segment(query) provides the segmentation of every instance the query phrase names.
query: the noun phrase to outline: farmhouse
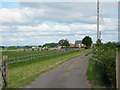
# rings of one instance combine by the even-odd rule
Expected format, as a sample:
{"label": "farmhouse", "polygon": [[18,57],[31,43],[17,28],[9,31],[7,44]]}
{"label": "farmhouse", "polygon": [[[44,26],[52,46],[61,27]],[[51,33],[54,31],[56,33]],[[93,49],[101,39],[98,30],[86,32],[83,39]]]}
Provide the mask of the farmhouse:
{"label": "farmhouse", "polygon": [[83,42],[81,40],[77,40],[76,39],[75,44],[70,44],[70,47],[77,47],[78,48],[85,47],[85,45],[81,43]]}
{"label": "farmhouse", "polygon": [[71,49],[72,48],[75,47],[75,44],[70,44]]}

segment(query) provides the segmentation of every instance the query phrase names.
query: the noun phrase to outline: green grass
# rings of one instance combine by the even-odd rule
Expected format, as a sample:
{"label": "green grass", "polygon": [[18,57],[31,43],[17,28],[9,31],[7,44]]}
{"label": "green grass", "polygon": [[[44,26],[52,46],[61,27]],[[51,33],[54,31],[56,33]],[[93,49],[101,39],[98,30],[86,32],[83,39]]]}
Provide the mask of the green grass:
{"label": "green grass", "polygon": [[87,78],[92,86],[92,88],[99,88],[101,87],[97,84],[98,80],[97,82],[98,79],[96,75],[96,71],[95,73],[94,68],[93,64],[94,66],[92,59],[92,57],[89,61],[87,73],[85,74],[87,74]]}
{"label": "green grass", "polygon": [[20,52],[14,51],[4,51],[2,52],[2,56],[8,56],[10,58],[14,57],[18,57],[23,56],[36,54],[45,53],[49,53],[58,52],[56,50],[53,50],[49,51],[24,51],[26,52],[22,51],[18,51]]}
{"label": "green grass", "polygon": [[58,55],[48,57],[42,58],[39,60],[31,61],[23,62],[25,63],[13,64],[9,65],[8,76],[8,88],[17,88],[25,85],[30,83],[32,81],[37,77],[44,73],[45,72],[46,72],[65,62],[66,61],[67,61],[73,58],[82,54],[82,52],[89,51],[87,50],[82,50],[78,51],[70,52],[69,53]]}

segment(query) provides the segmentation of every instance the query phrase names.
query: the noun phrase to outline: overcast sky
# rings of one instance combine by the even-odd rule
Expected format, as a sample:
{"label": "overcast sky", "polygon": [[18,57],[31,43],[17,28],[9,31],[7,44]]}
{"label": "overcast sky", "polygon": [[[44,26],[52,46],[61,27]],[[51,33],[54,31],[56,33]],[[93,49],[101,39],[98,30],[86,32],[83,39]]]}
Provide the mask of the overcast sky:
{"label": "overcast sky", "polygon": [[[84,36],[91,36],[94,42],[96,41],[96,3],[94,2],[73,2],[69,3],[61,2],[43,2],[45,3],[37,2],[3,2],[5,3],[0,3],[1,7],[0,8],[0,32],[2,32],[1,44],[6,46],[13,45],[43,45],[44,43],[57,42],[61,39],[67,39],[72,43],[74,43],[76,39],[77,40],[82,40]],[[118,38],[118,31],[117,27],[118,17],[118,4],[113,2],[108,2],[106,3],[104,2],[100,3],[100,29],[102,32],[102,41],[105,42],[112,41],[117,42]]]}

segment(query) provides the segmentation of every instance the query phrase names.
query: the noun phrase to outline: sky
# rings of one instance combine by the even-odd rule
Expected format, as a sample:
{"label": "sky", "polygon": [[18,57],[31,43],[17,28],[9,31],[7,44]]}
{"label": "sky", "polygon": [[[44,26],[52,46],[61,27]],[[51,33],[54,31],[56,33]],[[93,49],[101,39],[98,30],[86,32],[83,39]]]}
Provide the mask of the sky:
{"label": "sky", "polygon": [[[92,38],[93,42],[96,42],[96,28],[97,30],[96,21],[96,2],[0,2],[0,33],[1,31],[0,37],[1,35],[0,41],[0,45],[7,46],[11,46],[32,45],[42,45],[46,43],[57,42],[62,39],[68,39],[70,43],[75,43],[75,40],[82,40],[85,36],[89,36]],[[102,34],[101,38],[103,42],[109,42],[107,41],[117,42],[118,40],[118,3],[116,2],[101,2],[100,5],[100,30]]]}

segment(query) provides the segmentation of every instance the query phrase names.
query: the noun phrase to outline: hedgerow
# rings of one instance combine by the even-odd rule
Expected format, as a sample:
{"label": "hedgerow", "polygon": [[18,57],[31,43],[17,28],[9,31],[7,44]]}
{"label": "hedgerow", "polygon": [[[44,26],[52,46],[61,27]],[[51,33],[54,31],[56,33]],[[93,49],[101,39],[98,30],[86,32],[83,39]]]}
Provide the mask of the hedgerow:
{"label": "hedgerow", "polygon": [[94,79],[90,79],[99,85],[102,85],[108,87],[115,87],[116,85],[116,55],[117,47],[116,49],[117,44],[115,43],[107,42],[109,43],[99,45],[98,47],[97,45],[95,49],[93,49],[93,56],[90,60],[90,62],[92,66],[92,71],[88,70],[88,74],[91,72],[95,73],[91,75],[94,75]]}

